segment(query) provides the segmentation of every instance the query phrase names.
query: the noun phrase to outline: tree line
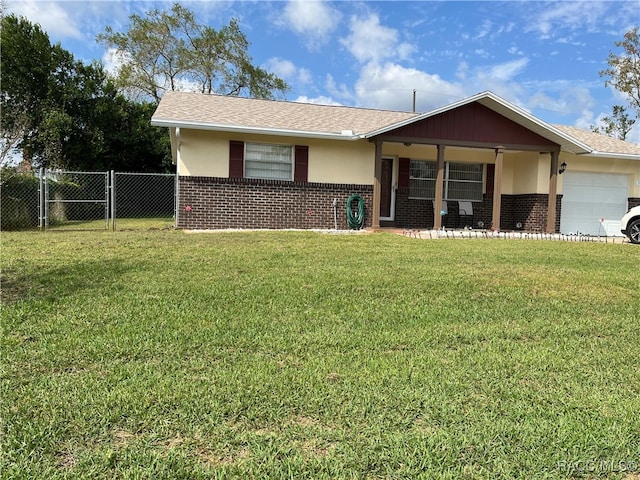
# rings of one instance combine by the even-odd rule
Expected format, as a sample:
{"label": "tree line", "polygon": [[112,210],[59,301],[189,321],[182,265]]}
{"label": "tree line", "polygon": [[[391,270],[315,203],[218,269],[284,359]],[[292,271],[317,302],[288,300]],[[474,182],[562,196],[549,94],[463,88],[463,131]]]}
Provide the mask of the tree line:
{"label": "tree line", "polygon": [[[119,61],[117,71],[110,76],[99,61],[86,64],[77,60],[59,44],[53,44],[40,26],[15,15],[2,15],[0,36],[2,81],[0,85],[1,129],[0,166],[7,166],[18,154],[25,168],[41,167],[91,171],[106,170],[149,172],[168,172],[172,170],[169,138],[164,128],[150,126],[150,118],[166,90],[185,90],[260,98],[275,98],[282,95],[290,88],[282,79],[254,65],[248,52],[250,44],[235,20],[218,30],[198,22],[192,12],[177,3],[167,10],[150,10],[145,16],[131,15],[128,31],[116,32],[109,26],[96,40],[108,47]],[[637,26],[614,45],[623,49],[622,53],[611,53],[607,59],[608,68],[600,72],[606,84],[625,94],[636,114],[632,118],[623,106],[613,106],[612,115],[604,118],[601,126],[592,129],[624,140],[640,113],[640,53]]]}
{"label": "tree line", "polygon": [[115,75],[108,74],[102,64],[95,61],[89,64],[77,60],[59,44],[53,44],[41,27],[13,14],[2,16],[0,33],[2,81],[0,85],[1,129],[0,165],[6,166],[19,157],[23,168],[45,167],[82,171],[112,170],[146,172],[168,172],[172,170],[169,138],[166,129],[150,126],[151,116],[165,91],[185,89],[210,93],[272,98],[287,91],[288,86],[282,79],[254,65],[248,51],[250,44],[234,19],[219,30],[198,23],[193,13],[176,3],[167,11],[151,10],[145,17],[131,15],[128,32],[114,32],[109,26],[96,39],[113,50],[121,62]]}

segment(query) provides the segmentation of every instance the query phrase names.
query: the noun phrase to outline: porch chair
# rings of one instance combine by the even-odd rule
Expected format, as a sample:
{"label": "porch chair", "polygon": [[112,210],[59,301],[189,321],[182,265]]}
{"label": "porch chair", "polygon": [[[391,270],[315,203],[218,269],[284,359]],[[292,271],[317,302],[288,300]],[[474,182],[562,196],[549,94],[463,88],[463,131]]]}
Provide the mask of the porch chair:
{"label": "porch chair", "polygon": [[459,227],[473,226],[473,203],[469,201],[458,201],[458,213]]}

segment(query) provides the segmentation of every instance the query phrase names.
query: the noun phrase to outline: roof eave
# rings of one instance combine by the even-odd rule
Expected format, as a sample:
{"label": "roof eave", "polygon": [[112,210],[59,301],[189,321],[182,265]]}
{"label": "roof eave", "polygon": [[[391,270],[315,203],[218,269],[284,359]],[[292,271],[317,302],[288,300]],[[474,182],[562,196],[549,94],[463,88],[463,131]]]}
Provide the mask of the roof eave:
{"label": "roof eave", "polygon": [[589,157],[605,158],[614,159],[629,160],[633,160],[640,161],[640,154],[630,154],[611,152],[603,152],[593,151],[585,154],[580,154],[580,156]]}
{"label": "roof eave", "polygon": [[196,122],[170,120],[158,118],[152,118],[151,125],[155,126],[164,127],[183,128],[235,133],[268,135],[307,138],[314,138],[331,140],[354,141],[360,140],[364,136],[351,133],[335,133],[269,128],[232,125],[226,125],[202,123]]}

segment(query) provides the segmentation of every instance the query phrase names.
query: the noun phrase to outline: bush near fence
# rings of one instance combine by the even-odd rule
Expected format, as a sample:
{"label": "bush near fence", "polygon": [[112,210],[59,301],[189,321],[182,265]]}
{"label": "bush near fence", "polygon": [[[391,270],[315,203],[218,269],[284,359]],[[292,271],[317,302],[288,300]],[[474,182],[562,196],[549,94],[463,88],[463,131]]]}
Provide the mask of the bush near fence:
{"label": "bush near fence", "polygon": [[23,173],[11,168],[3,168],[1,172],[0,189],[0,229],[5,230],[15,230],[37,228],[39,223],[38,214],[38,208],[39,180],[33,173],[29,172]]}

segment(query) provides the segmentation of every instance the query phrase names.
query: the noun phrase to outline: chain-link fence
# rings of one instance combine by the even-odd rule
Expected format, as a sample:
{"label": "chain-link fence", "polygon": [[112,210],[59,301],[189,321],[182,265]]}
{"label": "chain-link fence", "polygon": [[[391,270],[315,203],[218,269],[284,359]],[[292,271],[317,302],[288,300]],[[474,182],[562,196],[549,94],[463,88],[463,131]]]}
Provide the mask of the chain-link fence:
{"label": "chain-link fence", "polygon": [[111,208],[112,228],[120,230],[130,228],[169,228],[175,225],[176,185],[176,175],[166,174],[122,173],[114,172],[112,176],[112,200]]}
{"label": "chain-link fence", "polygon": [[176,177],[172,174],[151,174],[108,172],[72,172],[41,169],[35,172],[18,172],[4,168],[0,179],[1,197],[1,230],[59,229],[155,229],[172,228],[174,224],[176,187]]}
{"label": "chain-link fence", "polygon": [[43,179],[44,191],[44,212],[43,219],[44,227],[50,229],[105,229],[109,227],[109,174],[105,172],[76,172],[47,170]]}
{"label": "chain-link fence", "polygon": [[4,231],[9,230],[35,229],[39,227],[41,215],[41,181],[36,172],[17,172],[12,169],[2,169],[0,179],[0,229]]}

